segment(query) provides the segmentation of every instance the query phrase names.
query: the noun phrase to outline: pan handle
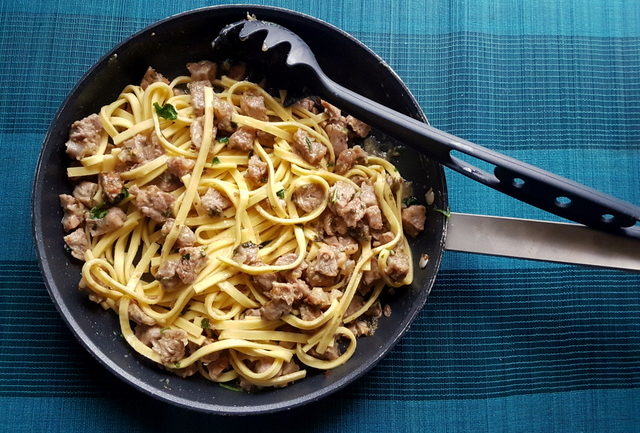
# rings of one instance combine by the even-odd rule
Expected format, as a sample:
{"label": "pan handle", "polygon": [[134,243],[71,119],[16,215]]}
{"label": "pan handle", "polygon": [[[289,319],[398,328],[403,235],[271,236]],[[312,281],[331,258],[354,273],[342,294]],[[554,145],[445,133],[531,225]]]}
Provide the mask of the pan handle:
{"label": "pan handle", "polygon": [[[324,98],[364,121],[373,125],[442,164],[472,179],[517,199],[569,220],[595,228],[624,235],[630,235],[630,231],[640,231],[640,227],[634,227],[640,219],[640,207],[631,204],[562,177],[452,135],[381,105],[336,83],[321,73],[318,77],[319,86],[318,90]],[[456,153],[464,154],[483,161],[494,166],[493,173],[489,173],[459,158]]]}

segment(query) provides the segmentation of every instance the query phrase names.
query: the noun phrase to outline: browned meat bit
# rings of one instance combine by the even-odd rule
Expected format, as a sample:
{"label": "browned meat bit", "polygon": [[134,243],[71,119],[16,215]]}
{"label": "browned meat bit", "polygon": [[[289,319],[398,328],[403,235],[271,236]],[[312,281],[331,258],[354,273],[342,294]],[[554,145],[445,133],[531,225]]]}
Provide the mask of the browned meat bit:
{"label": "browned meat bit", "polygon": [[66,143],[66,153],[72,158],[79,160],[87,156],[93,155],[97,150],[100,140],[102,128],[98,115],[94,113],[87,117],[73,123],[70,129],[69,135],[69,139]]}
{"label": "browned meat bit", "polygon": [[378,206],[371,206],[366,208],[365,215],[367,219],[369,226],[373,229],[377,230],[382,229],[384,224],[383,222],[381,210]]}
{"label": "browned meat bit", "polygon": [[216,78],[217,67],[216,63],[210,62],[212,61],[203,60],[198,62],[192,63],[187,63],[186,67],[191,74],[191,79],[194,81],[200,81],[207,80],[213,82]]}
{"label": "browned meat bit", "polygon": [[308,213],[318,208],[324,200],[324,191],[318,184],[310,183],[297,188],[293,194],[293,201],[300,209]]}
{"label": "browned meat bit", "polygon": [[383,222],[381,210],[378,205],[378,201],[372,185],[367,182],[361,182],[361,198],[364,204],[367,206],[365,214],[370,227],[375,230],[379,230],[383,228]]}
{"label": "browned meat bit", "polygon": [[345,312],[344,315],[345,318],[350,316],[357,312],[358,311],[365,305],[365,301],[363,297],[359,294],[355,294]]}
{"label": "browned meat bit", "polygon": [[324,145],[313,140],[306,131],[299,129],[294,133],[293,140],[293,147],[298,154],[308,162],[313,165],[317,165],[324,157],[328,149]]}
{"label": "browned meat bit", "polygon": [[392,310],[390,305],[389,304],[385,304],[382,311],[384,316],[386,317],[390,317],[392,313]]}
{"label": "browned meat bit", "polygon": [[331,301],[327,293],[320,287],[314,287],[311,291],[306,297],[305,299],[309,304],[317,306],[324,309],[331,305]]}
{"label": "browned meat bit", "polygon": [[[332,236],[337,234],[344,235],[349,231],[349,229],[343,218],[333,214],[331,211],[326,211],[321,215],[322,227],[327,235]],[[329,195],[331,198],[331,190]]]}
{"label": "browned meat bit", "polygon": [[[178,249],[185,247],[191,247],[195,244],[196,238],[194,233],[188,226],[184,225],[180,229],[178,236],[175,242],[174,247]],[[173,226],[175,221],[173,218],[169,218],[163,225],[161,229],[162,235],[166,237],[169,233]]]}
{"label": "browned meat bit", "polygon": [[304,109],[316,115],[319,111],[318,106],[316,100],[314,100],[314,98],[309,97],[298,100],[292,107],[296,107]]}
{"label": "browned meat bit", "polygon": [[177,177],[181,178],[187,174],[191,173],[195,165],[195,161],[194,160],[182,157],[172,157],[167,160],[167,164],[168,172]]}
{"label": "browned meat bit", "polygon": [[230,78],[234,80],[240,81],[245,79],[246,75],[246,64],[243,62],[239,62],[230,66],[229,71],[228,69],[227,76]]}
{"label": "browned meat bit", "polygon": [[151,340],[152,349],[160,355],[161,361],[164,365],[176,364],[185,357],[185,348],[188,342],[187,336],[186,332],[180,329],[168,329],[161,332],[161,337],[158,339]]}
{"label": "browned meat bit", "polygon": [[359,245],[357,241],[350,236],[330,236],[325,238],[325,243],[329,245],[334,249],[341,251],[348,255],[354,254],[359,250]]}
{"label": "browned meat bit", "polygon": [[343,218],[348,227],[356,227],[358,222],[365,216],[366,207],[358,193],[357,195],[355,189],[350,183],[339,181],[329,189],[329,206],[331,210],[339,216]]}
{"label": "browned meat bit", "polygon": [[155,320],[144,312],[135,301],[131,301],[128,307],[128,311],[129,319],[141,325],[152,326],[156,324]]}
{"label": "browned meat bit", "polygon": [[364,271],[362,277],[361,283],[365,286],[370,286],[377,282],[381,277],[378,266],[377,258],[371,258],[370,269],[369,271]]}
{"label": "browned meat bit", "polygon": [[362,149],[358,144],[352,148],[346,150],[339,155],[336,162],[335,172],[339,174],[343,174],[350,170],[355,164],[366,164],[368,160],[368,155],[366,151]]}
{"label": "browned meat bit", "polygon": [[197,363],[194,363],[184,368],[177,368],[179,369],[173,368],[172,367],[171,372],[182,378],[186,378],[192,376],[198,372],[198,367]]}
{"label": "browned meat bit", "polygon": [[190,284],[194,282],[199,272],[203,269],[207,262],[206,252],[201,248],[193,247],[184,247],[179,249],[181,256],[180,260],[168,260],[162,263],[156,274],[156,278],[162,285],[166,289],[170,290],[176,287],[179,283]]}
{"label": "browned meat bit", "polygon": [[169,85],[169,81],[161,74],[156,71],[153,67],[149,66],[142,79],[140,83],[140,87],[144,90],[151,84],[157,82],[162,82]]}
{"label": "browned meat bit", "polygon": [[103,192],[108,202],[113,202],[119,194],[121,194],[124,187],[124,183],[119,173],[113,172],[106,173],[100,173],[99,178],[99,182]]}
{"label": "browned meat bit", "polygon": [[380,301],[378,300],[372,305],[370,307],[364,314],[375,319],[379,319],[382,315],[382,306]]}
{"label": "browned meat bit", "polygon": [[372,206],[378,206],[378,202],[373,186],[367,182],[363,182],[360,186],[360,192],[361,198],[363,202],[367,207]]}
{"label": "browned meat bit", "polygon": [[374,248],[388,243],[392,241],[395,237],[395,236],[392,231],[381,232],[383,233],[374,231],[372,235],[374,239],[372,245]]}
{"label": "browned meat bit", "polygon": [[220,129],[231,133],[234,129],[231,119],[234,112],[233,106],[227,101],[216,97],[214,97],[214,119],[216,126]]}
{"label": "browned meat bit", "polygon": [[230,136],[228,145],[232,149],[238,150],[244,152],[248,152],[253,149],[256,133],[255,129],[247,126],[241,126]]}
{"label": "browned meat bit", "polygon": [[322,314],[322,310],[318,307],[302,303],[299,308],[300,314],[301,319],[307,321],[312,321],[318,317]]}
{"label": "browned meat bit", "polygon": [[73,193],[73,197],[77,200],[84,205],[89,208],[93,207],[97,203],[94,199],[98,189],[98,184],[91,182],[87,181],[83,181],[74,188]]}
{"label": "browned meat bit", "polygon": [[122,146],[122,150],[118,155],[118,159],[125,164],[132,165],[142,164],[152,160],[160,156],[164,153],[164,150],[158,142],[154,134],[152,138],[142,134],[139,134],[124,142]]}
{"label": "browned meat bit", "polygon": [[279,300],[271,300],[264,305],[260,308],[260,312],[263,319],[268,320],[276,320],[280,318],[284,315],[290,312],[292,307],[283,300],[277,299]]}
{"label": "browned meat bit", "polygon": [[338,343],[334,340],[333,345],[327,347],[324,353],[321,354],[316,351],[315,348],[310,350],[309,354],[320,359],[329,361],[337,359],[341,355]]}
{"label": "browned meat bit", "polygon": [[341,113],[340,109],[329,103],[327,101],[321,100],[321,104],[324,108],[324,112],[328,114],[328,120],[331,122],[344,123],[345,120]]}
{"label": "browned meat bit", "polygon": [[226,352],[215,352],[208,356],[216,354],[220,355],[214,360],[210,361],[207,365],[207,370],[211,379],[215,380],[219,378],[225,370],[227,370],[231,367],[230,362],[228,356]]}
{"label": "browned meat bit", "polygon": [[[194,147],[199,150],[202,144],[203,137],[204,133],[204,117],[202,116],[196,119],[191,123],[190,128],[190,132],[191,142]],[[214,124],[212,131],[212,138],[216,138],[217,130]]]}
{"label": "browned meat bit", "polygon": [[250,181],[255,184],[260,184],[266,182],[268,178],[268,167],[267,163],[263,162],[257,155],[252,155],[249,161],[247,170],[243,176]]}
{"label": "browned meat bit", "polygon": [[151,185],[146,188],[141,189],[135,185],[129,190],[131,194],[135,195],[135,204],[142,214],[158,222],[164,223],[168,217],[172,216],[171,206],[175,200],[174,196],[168,193],[161,191],[156,185]]}
{"label": "browned meat bit", "polygon": [[415,237],[424,229],[424,225],[426,220],[426,210],[425,206],[421,205],[412,205],[402,210],[402,219],[403,227],[406,233],[413,237]]}
{"label": "browned meat bit", "polygon": [[409,271],[409,259],[406,253],[400,249],[394,251],[394,253],[389,255],[387,259],[386,264],[385,272],[390,279],[395,282],[400,281],[405,278]]}
{"label": "browned meat bit", "polygon": [[229,208],[232,204],[227,198],[215,189],[209,187],[206,192],[201,198],[201,203],[204,209],[212,216],[219,216],[225,209]]}
{"label": "browned meat bit", "polygon": [[333,249],[329,245],[322,243],[316,257],[309,268],[309,272],[317,272],[327,276],[337,276],[339,272],[336,255]]}
{"label": "browned meat bit", "polygon": [[[301,278],[308,265],[304,260],[301,264],[291,270],[287,271],[281,271],[280,273],[286,280],[288,282],[292,283],[296,281]],[[277,266],[285,265],[293,263],[297,259],[297,255],[294,253],[289,253],[279,257],[274,264]]]}
{"label": "browned meat bit", "polygon": [[343,125],[336,123],[329,123],[324,128],[330,141],[332,145],[334,150],[334,154],[336,158],[344,152],[348,147],[348,136],[347,129]]}
{"label": "browned meat bit", "polygon": [[307,284],[301,280],[297,280],[297,281],[290,283],[273,282],[271,290],[264,293],[273,300],[279,300],[284,301],[287,305],[291,306],[294,302],[299,300],[310,293],[310,290]]}
{"label": "browned meat bit", "polygon": [[84,222],[85,218],[86,209],[84,205],[71,195],[66,194],[62,194],[59,196],[60,204],[64,211],[64,215],[62,219],[63,228],[66,232],[74,229],[81,225]]}
{"label": "browned meat bit", "polygon": [[362,138],[366,137],[370,132],[371,129],[370,126],[363,122],[350,115],[345,118],[347,123],[355,133],[358,136]]}
{"label": "browned meat bit", "polygon": [[256,95],[246,92],[242,96],[240,105],[242,110],[245,115],[252,117],[258,120],[265,121],[269,121],[263,95]]}
{"label": "browned meat bit", "polygon": [[111,207],[103,218],[93,218],[87,219],[87,223],[91,236],[97,236],[112,232],[122,227],[126,219],[126,215],[124,211],[118,207]]}
{"label": "browned meat bit", "polygon": [[177,178],[169,173],[170,172],[165,171],[160,175],[153,180],[151,184],[157,186],[161,191],[166,192],[170,192],[174,191],[179,188],[183,185],[181,181]]}
{"label": "browned meat bit", "polygon": [[162,332],[160,326],[152,326],[138,325],[135,329],[135,335],[141,342],[147,346],[151,347],[152,342],[161,338]]}
{"label": "browned meat bit", "polygon": [[78,228],[73,232],[63,238],[66,244],[71,250],[71,255],[76,258],[84,261],[84,257],[85,253],[89,246],[89,242],[85,232],[82,228]]}
{"label": "browned meat bit", "polygon": [[233,260],[237,262],[242,264],[246,264],[250,266],[258,266],[263,264],[262,260],[258,256],[259,246],[251,242],[247,242],[238,246],[234,251]]}
{"label": "browned meat bit", "polygon": [[201,80],[199,81],[193,81],[187,84],[190,93],[191,99],[191,103],[193,111],[196,116],[203,116],[205,108],[204,87],[211,87],[211,82],[207,80]]}

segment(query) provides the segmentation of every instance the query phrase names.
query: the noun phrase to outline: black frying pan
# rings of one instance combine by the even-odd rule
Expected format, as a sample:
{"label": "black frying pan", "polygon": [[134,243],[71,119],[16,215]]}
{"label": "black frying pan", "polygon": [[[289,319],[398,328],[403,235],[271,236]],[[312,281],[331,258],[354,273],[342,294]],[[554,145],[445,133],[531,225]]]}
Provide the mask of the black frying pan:
{"label": "black frying pan", "polygon": [[[116,375],[146,393],[179,406],[220,414],[256,414],[286,409],[316,400],[340,389],[372,368],[396,343],[425,303],[435,279],[441,260],[446,230],[446,218],[437,212],[429,213],[424,233],[412,245],[415,264],[415,276],[413,285],[402,289],[389,301],[393,312],[390,318],[382,318],[374,336],[359,339],[357,351],[348,363],[327,373],[317,372],[286,388],[251,394],[232,392],[200,378],[183,379],[162,370],[138,357],[121,336],[116,315],[105,311],[87,299],[87,295],[77,290],[82,264],[63,252],[62,212],[58,202],[58,194],[71,191],[72,186],[65,176],[69,161],[63,149],[71,123],[99,110],[101,106],[113,101],[127,84],[139,82],[147,67],[151,65],[168,77],[186,74],[186,62],[210,58],[211,42],[224,25],[245,18],[248,11],[259,18],[283,25],[299,35],[310,45],[323,69],[337,82],[382,104],[418,119],[426,121],[416,101],[397,75],[375,54],[354,38],[329,24],[308,16],[283,9],[259,6],[221,6],[197,10],[174,16],[150,26],[118,45],[85,74],[62,105],[46,136],[38,162],[33,190],[33,229],[41,268],[49,294],[71,330],[93,356]],[[415,195],[422,198],[429,187],[435,191],[435,208],[448,209],[445,175],[440,166],[423,158],[412,149],[404,149],[399,157],[392,159],[404,177],[414,182]],[[419,269],[417,262],[423,252],[431,257],[425,269]]]}

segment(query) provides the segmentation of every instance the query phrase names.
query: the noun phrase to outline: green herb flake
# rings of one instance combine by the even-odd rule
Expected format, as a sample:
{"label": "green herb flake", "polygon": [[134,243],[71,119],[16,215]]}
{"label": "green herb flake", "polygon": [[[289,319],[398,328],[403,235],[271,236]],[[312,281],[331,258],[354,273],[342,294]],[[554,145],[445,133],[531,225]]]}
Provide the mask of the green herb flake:
{"label": "green herb flake", "polygon": [[313,151],[312,150],[312,143],[308,137],[305,137],[304,139],[307,146],[309,152]]}
{"label": "green herb flake", "polygon": [[223,144],[227,144],[229,141],[229,137],[223,137],[219,139],[218,142]]}
{"label": "green herb flake", "polygon": [[332,191],[330,198],[331,203],[336,203],[338,200],[338,193],[337,188]]}
{"label": "green herb flake", "polygon": [[286,190],[283,189],[279,190],[276,194],[279,198],[284,199],[285,195],[285,191]]}
{"label": "green herb flake", "polygon": [[212,163],[214,165],[220,164],[220,160],[217,156],[213,158]]}
{"label": "green herb flake", "polygon": [[207,330],[205,329],[210,329],[210,323],[208,318],[203,318],[201,321],[201,325],[202,329]]}
{"label": "green herb flake", "polygon": [[173,369],[174,368],[179,368],[177,369],[181,368],[180,362],[176,362],[172,364]]}
{"label": "green herb flake", "polygon": [[219,386],[225,389],[236,392],[241,392],[241,389],[237,387],[232,386],[224,383],[219,383]]}
{"label": "green herb flake", "polygon": [[124,200],[129,197],[130,194],[129,193],[127,188],[125,187],[123,187],[121,191],[115,198],[113,202],[116,203],[117,203]]}
{"label": "green herb flake", "polygon": [[451,215],[451,213],[449,209],[444,210],[446,209],[433,208],[432,210],[436,212],[440,213],[443,215],[447,218],[449,218]]}
{"label": "green herb flake", "polygon": [[189,253],[182,255],[182,260],[187,260],[187,261],[191,259],[191,257]]}
{"label": "green herb flake", "polygon": [[404,198],[402,202],[406,207],[417,204],[418,202],[417,198],[413,196],[409,196],[405,198]]}
{"label": "green herb flake", "polygon": [[156,101],[153,105],[157,115],[165,119],[172,120],[177,120],[177,112],[173,105],[169,104],[165,104],[164,106],[160,106]]}
{"label": "green herb flake", "polygon": [[326,165],[330,168],[331,168],[335,167],[335,163],[334,162],[330,162]]}
{"label": "green herb flake", "polygon": [[90,210],[90,215],[92,219],[101,219],[105,217],[108,212],[108,208],[103,204],[98,206],[94,207]]}

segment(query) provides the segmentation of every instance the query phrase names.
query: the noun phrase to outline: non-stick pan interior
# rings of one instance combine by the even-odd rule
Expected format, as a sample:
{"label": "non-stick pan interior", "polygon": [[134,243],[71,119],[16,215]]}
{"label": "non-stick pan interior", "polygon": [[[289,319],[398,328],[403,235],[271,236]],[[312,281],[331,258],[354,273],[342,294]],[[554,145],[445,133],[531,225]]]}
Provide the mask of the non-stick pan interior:
{"label": "non-stick pan interior", "polygon": [[[312,372],[307,378],[286,388],[250,394],[233,392],[199,378],[182,379],[149,364],[134,353],[122,338],[115,315],[90,302],[77,288],[82,264],[64,253],[58,194],[70,191],[72,187],[64,174],[68,162],[64,149],[70,123],[98,110],[101,106],[113,101],[127,84],[138,83],[149,64],[168,77],[186,74],[185,63],[210,58],[211,41],[224,25],[244,18],[249,11],[259,18],[278,23],[296,32],[310,45],[327,74],[341,84],[392,108],[418,118],[422,116],[417,104],[402,82],[384,62],[351,36],[325,23],[307,16],[276,8],[231,6],[208,8],[185,13],[152,25],[124,42],[104,57],[85,75],[66,100],[52,124],[43,146],[34,183],[33,206],[34,234],[43,274],[49,291],[59,310],[78,339],[96,358],[115,374],[145,392],[175,404],[204,411],[220,413],[263,413],[297,406],[329,394],[357,378],[373,366],[394,344],[426,301],[440,263],[447,219],[438,213],[429,213],[425,231],[413,244],[416,273],[413,286],[401,289],[391,301],[392,317],[382,318],[375,336],[359,339],[357,352],[348,363],[326,374]],[[445,179],[441,167],[422,158],[411,149],[402,149],[399,157],[392,159],[406,179],[413,181],[416,195],[421,196],[430,187],[435,191],[436,207],[447,208]],[[423,271],[416,264],[422,253],[431,256],[427,266]]]}

